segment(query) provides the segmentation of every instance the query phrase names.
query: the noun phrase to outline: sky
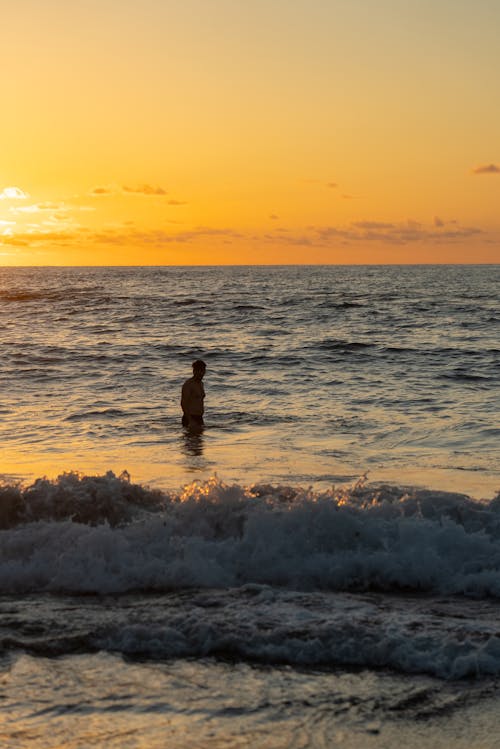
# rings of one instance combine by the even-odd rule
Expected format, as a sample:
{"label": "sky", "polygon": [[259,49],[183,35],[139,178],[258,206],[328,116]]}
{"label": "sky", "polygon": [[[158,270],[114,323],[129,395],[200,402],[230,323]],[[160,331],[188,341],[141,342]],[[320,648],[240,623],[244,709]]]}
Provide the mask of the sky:
{"label": "sky", "polygon": [[500,2],[496,0],[145,0],[0,0],[2,39],[0,47],[0,265],[110,265],[348,263],[500,263],[500,43]]}

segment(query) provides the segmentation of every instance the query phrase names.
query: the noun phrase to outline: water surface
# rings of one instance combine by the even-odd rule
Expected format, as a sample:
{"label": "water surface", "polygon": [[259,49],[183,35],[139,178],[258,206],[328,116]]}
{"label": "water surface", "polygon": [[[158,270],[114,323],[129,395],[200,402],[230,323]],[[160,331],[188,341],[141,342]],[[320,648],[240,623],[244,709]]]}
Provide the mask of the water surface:
{"label": "water surface", "polygon": [[[432,486],[491,498],[498,487],[498,424],[500,353],[498,298],[500,266],[454,266],[316,267],[94,268],[0,269],[0,313],[2,356],[0,360],[2,471],[25,478],[72,469],[100,473],[127,469],[133,478],[171,489],[194,477],[208,478],[215,471],[225,479],[245,483],[253,480],[324,485],[354,480],[368,472],[371,480]],[[179,428],[179,392],[193,359],[206,359],[207,427],[201,438],[192,439]]]}

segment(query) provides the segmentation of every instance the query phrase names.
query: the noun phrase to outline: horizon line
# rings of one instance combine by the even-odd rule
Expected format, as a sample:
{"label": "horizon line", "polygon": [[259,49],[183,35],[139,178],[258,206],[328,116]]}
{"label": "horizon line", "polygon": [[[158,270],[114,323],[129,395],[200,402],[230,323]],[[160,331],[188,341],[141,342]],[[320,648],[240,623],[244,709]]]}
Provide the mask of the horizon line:
{"label": "horizon line", "polygon": [[428,267],[445,266],[460,267],[469,266],[473,267],[486,266],[499,266],[500,262],[458,262],[454,263],[444,262],[422,262],[406,263],[402,262],[386,263],[211,263],[196,264],[192,263],[186,264],[180,263],[158,264],[59,264],[48,264],[38,265],[34,264],[14,265],[0,264],[0,270],[7,269],[36,268],[170,268],[224,268],[278,267]]}

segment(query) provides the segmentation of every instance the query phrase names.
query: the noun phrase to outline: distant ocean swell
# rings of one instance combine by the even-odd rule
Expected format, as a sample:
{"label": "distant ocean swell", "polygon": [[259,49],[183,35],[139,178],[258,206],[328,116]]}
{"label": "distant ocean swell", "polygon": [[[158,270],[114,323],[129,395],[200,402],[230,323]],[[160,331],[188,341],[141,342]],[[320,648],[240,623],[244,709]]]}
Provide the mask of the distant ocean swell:
{"label": "distant ocean swell", "polygon": [[461,494],[387,486],[374,487],[361,481],[355,485],[316,492],[298,487],[228,485],[214,477],[206,482],[195,482],[180,493],[158,491],[131,483],[127,474],[92,477],[68,473],[53,481],[42,479],[25,488],[10,484],[0,486],[0,593],[110,594],[253,586],[271,586],[295,592],[338,591],[428,592],[432,594],[500,598],[500,495],[489,502],[476,502]]}

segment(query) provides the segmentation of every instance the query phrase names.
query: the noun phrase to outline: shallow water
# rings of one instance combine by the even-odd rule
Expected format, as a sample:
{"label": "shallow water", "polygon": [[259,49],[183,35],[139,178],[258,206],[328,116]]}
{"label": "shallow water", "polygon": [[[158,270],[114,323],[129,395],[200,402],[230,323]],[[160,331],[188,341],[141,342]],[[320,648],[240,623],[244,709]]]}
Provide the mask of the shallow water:
{"label": "shallow water", "polygon": [[270,669],[259,666],[219,662],[208,659],[151,665],[138,660],[126,662],[114,656],[99,654],[46,660],[23,655],[3,669],[2,682],[8,692],[2,711],[4,720],[0,732],[3,747],[19,746],[81,748],[93,746],[143,748],[178,747],[302,747],[394,748],[400,746],[446,749],[453,745],[461,749],[493,749],[497,744],[496,704],[493,685],[471,685],[467,691],[420,676],[409,681],[392,674],[361,671],[353,673],[296,670],[285,667]]}
{"label": "shallow water", "polygon": [[[144,268],[0,268],[0,314],[2,354],[0,365],[2,473],[31,478],[72,469],[100,473],[127,469],[134,479],[171,489],[194,477],[208,478],[216,470],[223,479],[243,483],[258,481],[328,485],[355,480],[368,471],[371,479],[454,490],[490,499],[499,487],[498,452],[499,363],[500,359],[498,297],[500,266]],[[208,362],[206,431],[194,440],[179,429],[179,392],[193,359],[202,356]]]}

